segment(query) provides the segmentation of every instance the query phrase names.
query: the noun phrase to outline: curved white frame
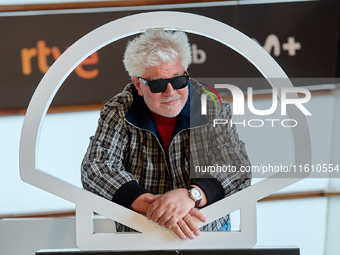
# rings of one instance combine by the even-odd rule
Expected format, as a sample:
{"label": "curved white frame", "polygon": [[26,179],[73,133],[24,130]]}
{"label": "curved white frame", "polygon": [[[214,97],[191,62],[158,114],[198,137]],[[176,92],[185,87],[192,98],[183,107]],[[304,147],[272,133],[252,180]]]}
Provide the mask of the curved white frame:
{"label": "curved white frame", "polygon": [[[262,198],[307,177],[308,173],[300,174],[292,173],[283,175],[279,173],[218,202],[201,210],[210,222],[231,212],[241,209],[241,232],[202,232],[201,236],[189,241],[180,240],[171,232],[151,222],[147,221],[145,217],[94,194],[65,182],[38,169],[37,161],[39,138],[43,120],[54,96],[64,81],[77,65],[94,52],[114,41],[150,28],[158,28],[180,29],[187,32],[204,36],[220,42],[236,51],[245,57],[257,68],[273,87],[289,87],[293,86],[284,72],[271,56],[258,44],[240,32],[225,24],[209,18],[193,14],[179,12],[161,11],[133,15],[113,21],[94,30],[75,43],[58,58],[40,82],[31,100],[25,117],[21,135],[19,156],[20,174],[23,181],[56,195],[76,204],[77,238],[77,244],[80,249],[87,250],[141,250],[206,249],[249,248],[256,244],[256,202]],[[299,125],[292,130],[295,142],[295,164],[311,164],[311,147],[308,126],[305,116],[296,108],[292,107],[287,109],[289,117],[298,121]],[[143,234],[93,234],[92,223],[92,215],[93,211],[139,230]],[[199,222],[199,226],[205,225]]]}

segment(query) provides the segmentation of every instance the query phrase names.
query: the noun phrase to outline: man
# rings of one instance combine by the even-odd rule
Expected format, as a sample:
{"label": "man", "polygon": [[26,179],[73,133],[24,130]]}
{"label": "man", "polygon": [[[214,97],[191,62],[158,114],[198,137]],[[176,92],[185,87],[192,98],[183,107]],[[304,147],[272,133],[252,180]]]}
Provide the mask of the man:
{"label": "man", "polygon": [[[207,116],[201,115],[200,94],[204,93],[200,84],[188,76],[187,69],[191,61],[191,51],[187,36],[182,32],[173,32],[160,29],[149,30],[137,37],[128,44],[124,56],[124,64],[127,71],[132,78],[132,84],[127,85],[123,91],[108,101],[101,111],[97,130],[91,141],[82,164],[82,183],[85,188],[114,202],[143,214],[150,220],[174,231],[181,239],[197,237],[200,233],[193,216],[205,223],[205,216],[197,209],[213,203],[250,185],[251,175],[238,171],[241,165],[250,165],[243,142],[239,140],[235,127],[224,125],[213,126],[213,119],[231,119],[231,112],[229,104],[225,100],[221,106],[215,106],[210,99],[207,105]],[[218,166],[236,166],[237,172],[213,172],[195,173],[195,166]],[[228,215],[201,228],[202,231],[216,231],[225,229],[229,222]],[[132,231],[125,226],[117,223],[117,231]]]}

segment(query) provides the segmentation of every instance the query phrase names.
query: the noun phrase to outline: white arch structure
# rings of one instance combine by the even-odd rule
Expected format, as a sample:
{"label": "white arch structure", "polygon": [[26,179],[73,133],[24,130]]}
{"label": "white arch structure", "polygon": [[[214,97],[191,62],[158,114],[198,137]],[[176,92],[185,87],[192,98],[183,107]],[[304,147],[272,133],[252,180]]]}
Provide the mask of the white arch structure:
{"label": "white arch structure", "polygon": [[[42,123],[51,102],[59,88],[67,77],[75,68],[80,63],[91,54],[110,43],[130,35],[138,33],[146,29],[159,27],[160,28],[178,29],[210,38],[226,45],[245,57],[257,68],[273,87],[289,87],[293,86],[284,72],[271,56],[258,44],[240,32],[221,22],[205,17],[188,13],[165,11],[159,11],[132,15],[108,23],[94,30],[80,39],[61,55],[48,71],[39,84],[31,100],[25,117],[21,135],[19,156],[20,174],[23,181],[76,204],[76,231],[78,247],[83,250],[153,250],[250,248],[256,244],[256,204],[258,200],[307,177],[308,173],[301,174],[291,173],[276,173],[273,178],[268,178],[213,204],[202,209],[202,213],[206,216],[209,222],[239,209],[241,213],[241,222],[240,231],[230,232],[202,232],[200,236],[192,240],[181,240],[170,231],[160,227],[156,224],[149,221],[143,216],[92,193],[43,172],[37,165],[38,146]],[[295,144],[295,165],[311,163],[311,149],[308,126],[305,116],[296,108],[292,106],[288,111],[289,118],[298,120],[299,125],[292,130]],[[94,234],[92,224],[93,211],[138,230],[141,234],[132,233],[124,234],[113,233],[101,234]],[[199,226],[205,225],[199,222]]]}

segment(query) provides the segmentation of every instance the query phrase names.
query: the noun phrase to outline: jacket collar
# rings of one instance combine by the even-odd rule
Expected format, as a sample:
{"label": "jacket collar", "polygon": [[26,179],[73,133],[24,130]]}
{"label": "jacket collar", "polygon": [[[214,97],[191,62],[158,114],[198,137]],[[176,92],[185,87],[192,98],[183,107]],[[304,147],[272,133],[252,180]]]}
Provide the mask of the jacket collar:
{"label": "jacket collar", "polygon": [[[196,91],[192,84],[188,82],[189,93],[188,98],[185,105],[182,110],[178,116],[174,132],[174,136],[179,132],[185,129],[193,128],[207,124],[208,122],[207,118],[201,114],[201,102],[199,96]],[[135,87],[132,85],[133,102],[130,108],[125,117],[127,121],[138,128],[146,129],[152,132],[160,139],[160,135],[151,113],[148,108],[142,96],[139,95]]]}

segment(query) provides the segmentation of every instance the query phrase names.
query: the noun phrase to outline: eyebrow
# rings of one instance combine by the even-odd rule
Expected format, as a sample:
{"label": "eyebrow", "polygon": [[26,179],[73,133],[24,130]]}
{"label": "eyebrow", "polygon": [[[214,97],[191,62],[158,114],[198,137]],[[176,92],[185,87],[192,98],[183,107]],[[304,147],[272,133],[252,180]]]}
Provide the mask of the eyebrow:
{"label": "eyebrow", "polygon": [[[172,79],[173,77],[174,78],[181,75],[181,72],[176,72],[178,73],[174,73]],[[153,79],[153,81],[156,80],[161,80],[164,78],[157,78]],[[167,79],[171,79],[171,78],[167,78]]]}

